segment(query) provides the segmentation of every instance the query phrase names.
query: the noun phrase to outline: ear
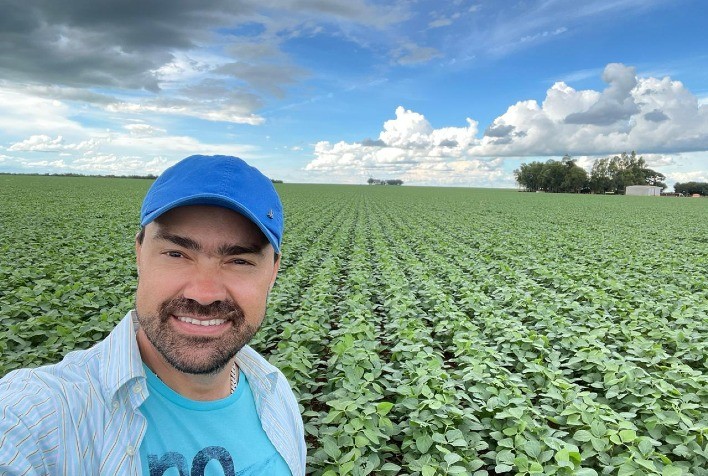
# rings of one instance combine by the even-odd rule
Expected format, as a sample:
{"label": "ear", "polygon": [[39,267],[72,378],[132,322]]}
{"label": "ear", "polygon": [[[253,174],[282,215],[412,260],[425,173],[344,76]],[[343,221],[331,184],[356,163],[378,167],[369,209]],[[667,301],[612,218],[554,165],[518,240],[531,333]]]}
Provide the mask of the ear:
{"label": "ear", "polygon": [[138,238],[140,234],[140,232],[139,231],[136,235],[135,240],[135,254],[136,266],[138,277],[140,273],[140,259],[142,247],[142,244],[140,243]]}
{"label": "ear", "polygon": [[268,292],[270,292],[271,291],[277,277],[277,276],[279,269],[281,259],[281,255],[278,255],[276,259],[275,260],[272,274],[269,286],[269,288]]}

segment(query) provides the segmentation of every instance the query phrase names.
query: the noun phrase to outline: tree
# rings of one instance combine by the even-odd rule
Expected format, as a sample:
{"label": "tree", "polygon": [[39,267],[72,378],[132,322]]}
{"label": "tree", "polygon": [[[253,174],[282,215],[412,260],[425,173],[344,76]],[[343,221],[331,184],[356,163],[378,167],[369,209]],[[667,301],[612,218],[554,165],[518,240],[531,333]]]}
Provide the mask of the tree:
{"label": "tree", "polygon": [[644,178],[647,184],[661,187],[663,191],[668,186],[663,182],[666,178],[663,174],[659,173],[647,168],[643,169]]}
{"label": "tree", "polygon": [[566,154],[561,161],[565,168],[564,173],[564,177],[561,186],[562,190],[566,192],[574,192],[579,193],[584,188],[588,186],[589,180],[587,172],[583,168],[578,166],[570,156]]}
{"label": "tree", "polygon": [[624,193],[627,186],[634,185],[655,185],[666,189],[666,184],[661,181],[666,180],[664,175],[646,167],[646,163],[642,156],[638,157],[633,150],[629,155],[625,151],[619,156],[605,158],[597,160],[593,165],[590,177],[590,187],[594,193],[603,193],[607,192]]}
{"label": "tree", "polygon": [[552,160],[545,162],[532,162],[528,164],[524,163],[514,173],[517,182],[527,190],[532,191],[544,191],[556,193],[561,192],[570,192],[577,193],[588,184],[588,179],[587,172],[583,169],[575,164],[575,162],[570,156],[566,155],[560,161]]}
{"label": "tree", "polygon": [[548,160],[545,165],[542,174],[542,184],[544,189],[549,192],[555,193],[562,192],[562,185],[565,175],[566,170],[562,162],[560,162],[553,160]]}
{"label": "tree", "polygon": [[388,180],[376,179],[372,177],[371,177],[366,181],[370,185],[402,185],[403,181],[399,179],[386,179]]}
{"label": "tree", "polygon": [[613,186],[613,172],[610,167],[610,158],[606,158],[595,161],[593,164],[590,177],[590,188],[595,193],[605,193],[611,190]]}
{"label": "tree", "polygon": [[703,196],[708,196],[708,182],[692,182],[680,183],[676,182],[674,186],[675,193],[681,193],[685,195],[699,194]]}
{"label": "tree", "polygon": [[530,164],[522,163],[520,168],[514,171],[514,174],[517,182],[522,186],[528,190],[533,191],[541,190],[542,186],[542,175],[544,164],[541,162],[531,162]]}
{"label": "tree", "polygon": [[582,168],[576,165],[566,172],[562,185],[563,189],[568,192],[579,192],[588,186],[589,181],[587,172]]}

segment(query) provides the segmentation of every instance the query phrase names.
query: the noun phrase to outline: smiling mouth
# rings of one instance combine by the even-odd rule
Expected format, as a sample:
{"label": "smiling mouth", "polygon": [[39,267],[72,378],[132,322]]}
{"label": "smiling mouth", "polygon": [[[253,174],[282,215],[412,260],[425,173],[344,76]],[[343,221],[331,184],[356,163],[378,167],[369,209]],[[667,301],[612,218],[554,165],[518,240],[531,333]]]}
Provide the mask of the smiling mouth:
{"label": "smiling mouth", "polygon": [[175,316],[178,321],[186,323],[206,327],[222,325],[228,321],[224,319],[201,320],[188,317],[179,316]]}

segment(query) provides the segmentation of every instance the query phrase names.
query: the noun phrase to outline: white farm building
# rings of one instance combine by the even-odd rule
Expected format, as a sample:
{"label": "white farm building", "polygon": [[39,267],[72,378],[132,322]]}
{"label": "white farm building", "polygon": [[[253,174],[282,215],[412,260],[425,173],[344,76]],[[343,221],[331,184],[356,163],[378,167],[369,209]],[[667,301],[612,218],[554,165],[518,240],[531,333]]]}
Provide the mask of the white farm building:
{"label": "white farm building", "polygon": [[625,193],[626,195],[643,196],[660,196],[662,188],[657,186],[645,185],[633,185],[631,186],[627,186]]}

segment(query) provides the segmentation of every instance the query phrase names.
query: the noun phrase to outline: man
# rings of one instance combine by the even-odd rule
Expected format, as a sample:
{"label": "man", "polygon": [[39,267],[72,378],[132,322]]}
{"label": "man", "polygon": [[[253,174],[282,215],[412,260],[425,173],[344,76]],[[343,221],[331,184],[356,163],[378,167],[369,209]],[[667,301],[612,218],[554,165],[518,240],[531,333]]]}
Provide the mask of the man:
{"label": "man", "polygon": [[0,380],[0,475],[172,475],[305,475],[305,447],[303,425],[295,398],[283,375],[247,345],[264,319],[267,297],[278,272],[283,225],[282,205],[270,180],[238,158],[223,156],[190,156],[165,171],[150,188],[141,208],[141,228],[136,238],[137,290],[134,311],[129,312],[106,339],[86,351],[71,352],[59,364],[15,371]]}

